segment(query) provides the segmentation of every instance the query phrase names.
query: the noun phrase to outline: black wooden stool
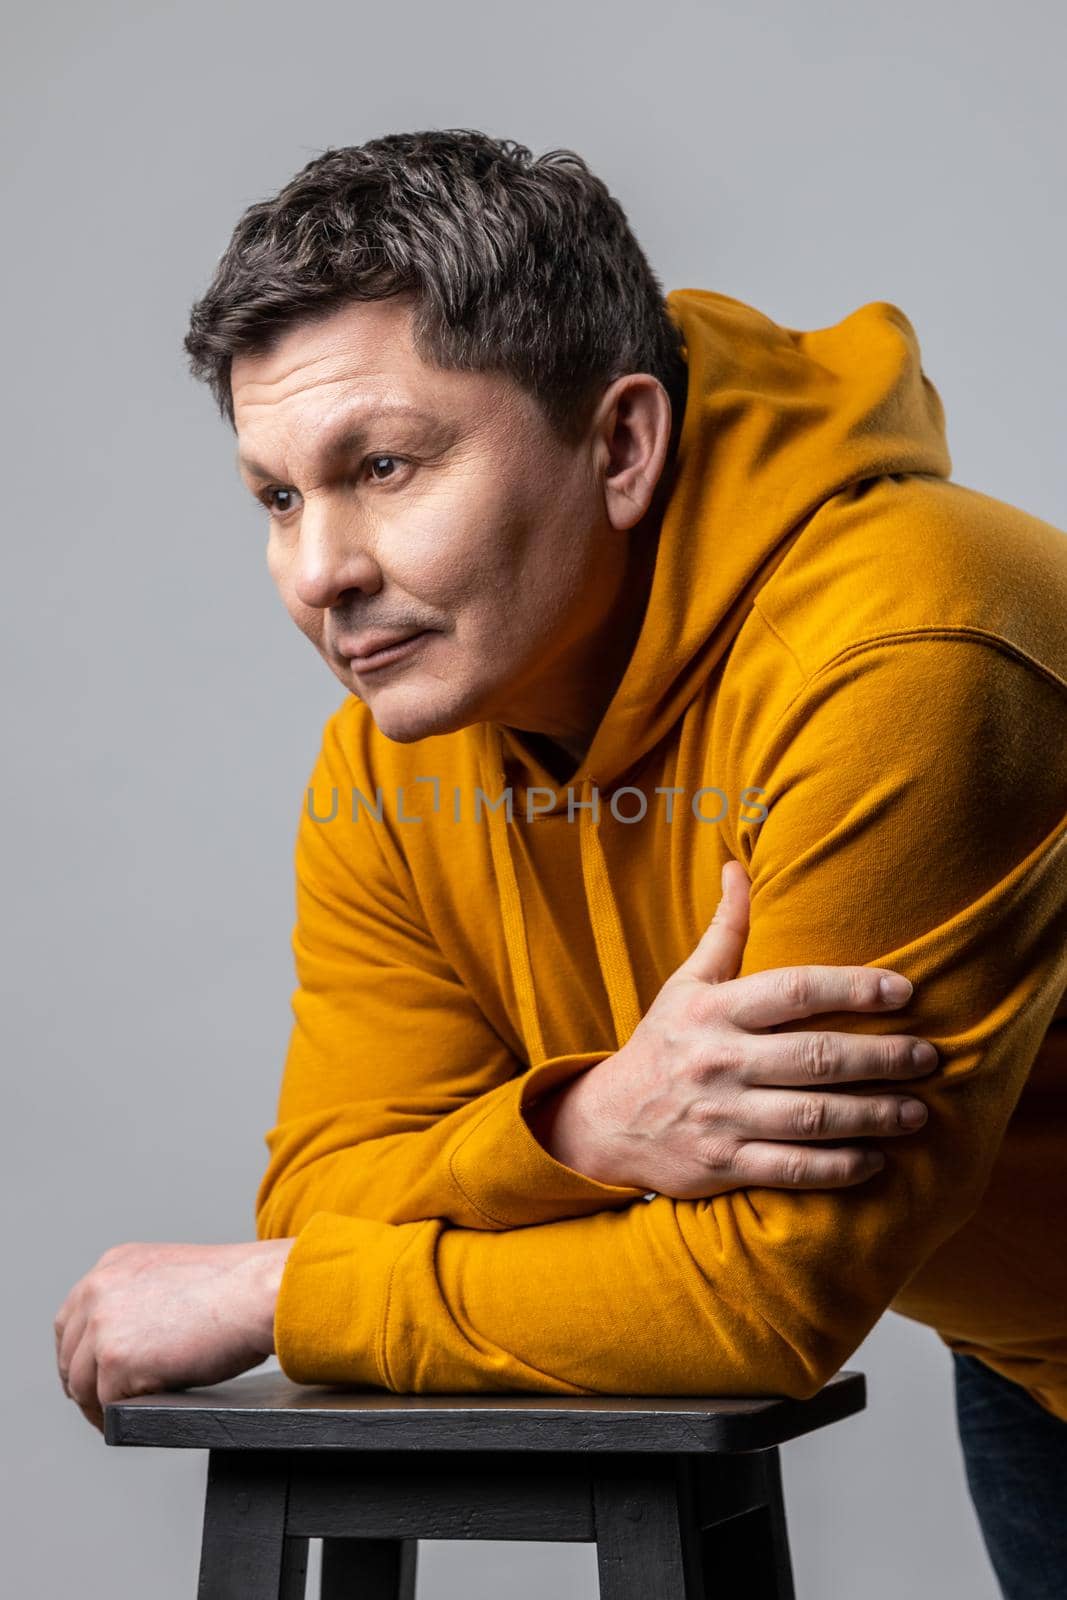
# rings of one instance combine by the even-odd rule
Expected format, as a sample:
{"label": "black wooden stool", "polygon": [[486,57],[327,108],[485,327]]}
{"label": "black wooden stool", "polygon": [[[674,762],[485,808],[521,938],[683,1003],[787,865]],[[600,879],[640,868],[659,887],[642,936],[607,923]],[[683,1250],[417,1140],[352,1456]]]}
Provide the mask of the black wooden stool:
{"label": "black wooden stool", "polygon": [[255,1373],[218,1385],[137,1397],[103,1407],[108,1445],[208,1449],[209,1459],[198,1600],[304,1600],[309,1537],[323,1539],[321,1600],[414,1600],[417,1539],[499,1539],[596,1542],[601,1600],[794,1600],[777,1446],[865,1408],[864,1374],[841,1371],[812,1399],[398,1395],[376,1391],[294,1385],[279,1372]]}

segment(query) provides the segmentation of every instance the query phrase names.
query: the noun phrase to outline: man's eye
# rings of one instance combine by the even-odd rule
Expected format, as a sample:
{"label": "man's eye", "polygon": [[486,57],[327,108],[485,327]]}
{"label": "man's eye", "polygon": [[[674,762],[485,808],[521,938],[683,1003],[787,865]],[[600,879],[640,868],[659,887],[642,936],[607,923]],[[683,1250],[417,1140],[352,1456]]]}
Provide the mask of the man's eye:
{"label": "man's eye", "polygon": [[[280,486],[270,485],[261,491],[259,498],[273,516],[284,517],[292,509],[295,502],[294,491]],[[396,475],[395,464],[404,462],[406,458],[384,453],[379,453],[365,458],[363,464],[370,469],[372,481],[380,483],[391,481]],[[387,469],[383,475],[380,470],[384,463]]]}
{"label": "man's eye", "polygon": [[[260,498],[270,512],[280,515],[286,514],[292,507],[292,490],[278,487],[269,487],[262,492]],[[282,497],[282,503],[274,501],[276,496]]]}
{"label": "man's eye", "polygon": [[[395,463],[401,460],[399,457],[387,454],[377,454],[366,458],[373,475],[379,463]],[[386,481],[396,474],[390,472],[385,479],[376,476],[374,481]]]}

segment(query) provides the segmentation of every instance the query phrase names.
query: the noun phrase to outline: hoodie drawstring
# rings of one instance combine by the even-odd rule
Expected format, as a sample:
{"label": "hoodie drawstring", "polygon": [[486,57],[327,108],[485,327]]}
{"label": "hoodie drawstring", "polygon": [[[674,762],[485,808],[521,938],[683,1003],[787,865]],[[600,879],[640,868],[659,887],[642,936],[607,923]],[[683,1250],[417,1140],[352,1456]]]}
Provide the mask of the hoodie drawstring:
{"label": "hoodie drawstring", "polygon": [[[594,779],[589,777],[582,784],[579,818],[579,840],[584,889],[600,967],[611,1010],[617,1047],[621,1047],[634,1031],[641,1014],[630,960],[597,826],[599,795],[593,797]],[[519,1009],[520,1027],[531,1067],[547,1059],[537,1006],[525,920],[511,850],[511,835],[506,812],[500,806],[488,805],[489,835],[509,964]],[[496,724],[484,724],[487,731],[486,767],[497,785],[497,795],[484,786],[490,801],[503,794],[505,778],[502,737]]]}
{"label": "hoodie drawstring", "polygon": [[[495,804],[487,806],[489,821],[489,835],[510,970],[518,1001],[521,1033],[526,1044],[531,1066],[546,1059],[535,994],[523,910],[510,848],[507,817]],[[500,793],[504,790],[504,772],[502,740],[496,725],[486,724],[490,737],[492,759],[487,763]],[[498,797],[489,794],[490,801]]]}
{"label": "hoodie drawstring", "polygon": [[[594,780],[587,777],[582,786],[583,807],[580,813],[580,852],[586,896],[600,967],[611,1009],[618,1048],[629,1039],[641,1016],[634,979],[617,906],[591,805]],[[599,810],[599,794],[594,799]]]}

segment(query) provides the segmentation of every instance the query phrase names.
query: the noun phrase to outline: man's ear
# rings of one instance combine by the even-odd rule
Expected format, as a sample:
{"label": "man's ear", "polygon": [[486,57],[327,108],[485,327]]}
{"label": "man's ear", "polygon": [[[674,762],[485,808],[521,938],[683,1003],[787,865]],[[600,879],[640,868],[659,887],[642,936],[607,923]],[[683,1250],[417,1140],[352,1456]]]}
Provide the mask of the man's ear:
{"label": "man's ear", "polygon": [[613,526],[621,532],[634,527],[647,512],[665,464],[671,435],[672,406],[664,386],[650,373],[632,373],[623,375],[606,388],[595,413],[593,431],[599,459],[603,464],[603,489],[607,514]]}

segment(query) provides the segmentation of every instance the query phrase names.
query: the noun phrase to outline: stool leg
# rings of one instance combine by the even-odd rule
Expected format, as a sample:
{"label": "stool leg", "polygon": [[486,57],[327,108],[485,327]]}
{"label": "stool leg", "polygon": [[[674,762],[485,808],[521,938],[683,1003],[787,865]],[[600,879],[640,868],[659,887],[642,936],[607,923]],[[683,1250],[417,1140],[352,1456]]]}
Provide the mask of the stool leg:
{"label": "stool leg", "polygon": [[593,1490],[600,1600],[698,1600],[701,1596],[700,1529],[685,1465],[668,1458],[643,1457],[634,1464],[595,1474]]}
{"label": "stool leg", "polygon": [[320,1600],[415,1600],[417,1541],[413,1539],[370,1539],[335,1537],[324,1537],[322,1541],[322,1566]]}
{"label": "stool leg", "polygon": [[706,1528],[702,1538],[705,1591],[708,1600],[726,1600],[734,1595],[749,1600],[795,1600],[778,1449],[747,1453],[743,1459],[746,1495],[757,1503]]}
{"label": "stool leg", "polygon": [[285,1537],[288,1461],[270,1453],[222,1449],[209,1451],[208,1471],[197,1600],[303,1600],[306,1577],[307,1539]]}
{"label": "stool leg", "polygon": [[768,1562],[776,1586],[769,1591],[778,1600],[795,1600],[795,1595],[790,1555],[778,1448],[760,1452],[763,1458],[767,1498],[768,1538],[767,1542]]}
{"label": "stool leg", "polygon": [[309,1539],[305,1537],[295,1537],[285,1536],[283,1543],[283,1557],[280,1590],[281,1600],[305,1600],[309,1551]]}

